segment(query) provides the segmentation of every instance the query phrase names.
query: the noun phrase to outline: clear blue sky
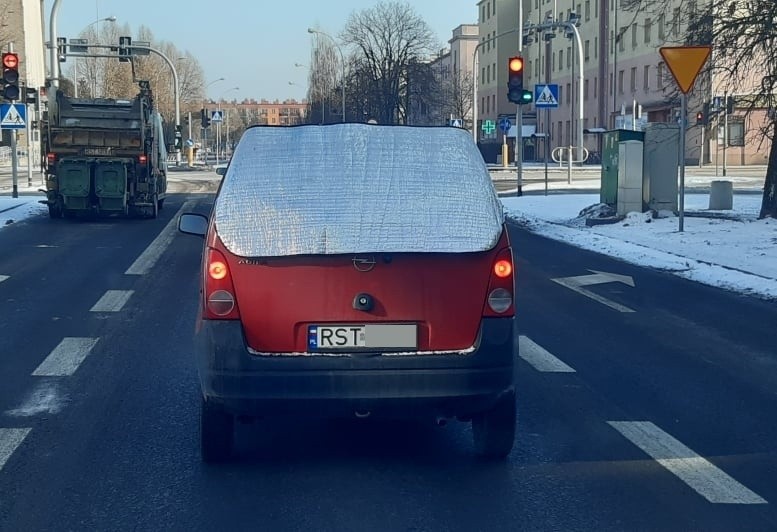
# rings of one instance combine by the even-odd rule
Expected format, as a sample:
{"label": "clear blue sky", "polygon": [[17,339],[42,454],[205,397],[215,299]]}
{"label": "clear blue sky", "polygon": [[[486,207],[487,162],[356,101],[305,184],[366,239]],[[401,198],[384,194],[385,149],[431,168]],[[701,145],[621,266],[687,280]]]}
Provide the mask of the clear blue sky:
{"label": "clear blue sky", "polygon": [[[294,67],[295,63],[309,64],[312,40],[306,28],[318,25],[322,31],[337,36],[351,13],[378,4],[377,0],[187,0],[60,0],[57,29],[60,37],[74,38],[87,25],[97,19],[113,15],[120,24],[129,23],[134,35],[141,25],[149,27],[157,39],[173,42],[181,51],[189,51],[198,58],[205,71],[206,81],[224,77],[225,81],[213,84],[208,90],[210,98],[218,98],[225,90],[238,86],[240,91],[230,91],[224,98],[282,99],[287,98],[303,99],[306,93],[307,68]],[[409,3],[434,31],[442,48],[451,37],[451,31],[460,24],[477,22],[476,0],[410,0]],[[45,20],[47,27],[53,0],[46,0]]]}

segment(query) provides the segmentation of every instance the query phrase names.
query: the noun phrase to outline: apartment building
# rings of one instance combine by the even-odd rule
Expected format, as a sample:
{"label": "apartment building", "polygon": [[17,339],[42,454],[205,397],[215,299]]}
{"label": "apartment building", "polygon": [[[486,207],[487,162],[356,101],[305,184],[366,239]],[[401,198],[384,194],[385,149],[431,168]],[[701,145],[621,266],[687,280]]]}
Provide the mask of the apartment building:
{"label": "apartment building", "polygon": [[232,127],[237,127],[239,123],[244,126],[257,125],[296,125],[304,123],[308,110],[308,104],[305,100],[301,102],[293,99],[289,99],[282,101],[272,101],[247,99],[240,102],[232,101],[223,101],[219,103],[211,100],[208,104],[210,109],[220,108],[224,112],[225,118],[229,116],[234,121]]}
{"label": "apartment building", "polygon": [[[674,0],[668,9],[649,9],[638,12],[628,11],[624,0],[522,0],[524,22],[539,24],[547,20],[569,20],[572,15],[578,18],[583,55],[583,129],[638,128],[646,122],[675,122],[679,119],[680,100],[676,85],[659,52],[661,46],[684,44],[689,17],[694,17],[696,1]],[[578,128],[579,55],[573,33],[562,31],[532,35],[522,50],[527,64],[525,83],[530,88],[539,83],[553,83],[559,85],[559,108],[538,111],[532,106],[524,106],[524,114],[535,114],[538,132],[549,135],[550,147],[579,145]],[[689,126],[686,156],[687,162],[714,162],[722,156],[723,124],[714,122],[705,128],[695,125],[696,113],[702,110],[704,103],[725,96],[727,80],[719,76],[706,75],[699,78],[689,98]],[[482,83],[478,92],[479,118],[492,119],[502,113],[515,112],[515,105],[506,102],[507,57],[518,50],[512,34],[499,39],[485,61],[492,71],[480,69]],[[738,137],[744,139],[743,146],[728,149],[728,164],[766,164],[768,150],[757,144],[757,129],[764,120],[761,112],[745,118],[743,113],[736,111],[729,118],[729,138]],[[493,35],[517,27],[518,0],[482,0],[478,4],[481,35]],[[599,136],[584,135],[583,143],[592,152],[599,151]],[[701,6],[707,0],[697,0]]]}

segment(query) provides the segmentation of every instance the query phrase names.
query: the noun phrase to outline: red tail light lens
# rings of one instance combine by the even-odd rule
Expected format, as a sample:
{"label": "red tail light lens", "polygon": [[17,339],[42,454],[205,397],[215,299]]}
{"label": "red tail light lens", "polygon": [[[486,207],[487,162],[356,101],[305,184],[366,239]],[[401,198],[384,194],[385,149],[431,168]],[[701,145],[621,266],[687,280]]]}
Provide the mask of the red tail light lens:
{"label": "red tail light lens", "polygon": [[483,316],[500,317],[508,317],[514,315],[514,268],[512,256],[512,251],[510,247],[505,247],[498,252],[494,260],[487,293],[488,294],[483,311]]}
{"label": "red tail light lens", "polygon": [[47,164],[49,165],[53,165],[56,161],[57,156],[56,155],[55,153],[47,153]]}
{"label": "red tail light lens", "polygon": [[143,165],[147,164],[147,156],[145,155],[140,155],[138,158],[138,160],[139,164]]}
{"label": "red tail light lens", "polygon": [[228,273],[227,267],[225,263],[220,261],[213,261],[208,266],[208,272],[211,279],[216,280],[221,280],[227,277]]}
{"label": "red tail light lens", "polygon": [[207,261],[205,265],[204,293],[205,301],[205,307],[203,315],[204,319],[239,319],[239,311],[237,305],[234,288],[228,264],[223,253],[215,249],[207,249]]}
{"label": "red tail light lens", "polygon": [[496,261],[494,265],[494,272],[497,277],[502,278],[507,278],[511,276],[513,271],[512,262],[509,260],[501,259]]}

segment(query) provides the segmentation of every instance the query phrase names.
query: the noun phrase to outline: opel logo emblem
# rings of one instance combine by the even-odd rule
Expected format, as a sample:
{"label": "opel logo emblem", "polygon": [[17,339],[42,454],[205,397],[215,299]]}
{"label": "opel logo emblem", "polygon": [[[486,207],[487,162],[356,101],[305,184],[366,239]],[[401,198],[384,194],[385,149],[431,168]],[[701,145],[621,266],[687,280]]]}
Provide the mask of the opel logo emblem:
{"label": "opel logo emblem", "polygon": [[357,271],[364,272],[368,272],[374,269],[376,262],[374,256],[364,257],[355,256],[352,260],[354,267]]}

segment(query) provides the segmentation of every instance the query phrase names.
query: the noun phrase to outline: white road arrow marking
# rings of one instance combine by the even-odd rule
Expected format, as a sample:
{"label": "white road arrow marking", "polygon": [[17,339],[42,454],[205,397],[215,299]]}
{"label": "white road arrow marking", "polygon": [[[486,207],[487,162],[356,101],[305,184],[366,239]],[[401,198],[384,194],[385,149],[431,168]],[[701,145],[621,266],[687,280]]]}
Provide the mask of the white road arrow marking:
{"label": "white road arrow marking", "polygon": [[634,287],[635,285],[632,277],[593,270],[589,270],[594,274],[572,277],[551,279],[551,280],[576,292],[587,297],[603,304],[620,312],[629,313],[635,312],[634,310],[592,292],[582,287],[587,286],[615,282],[619,282]]}

